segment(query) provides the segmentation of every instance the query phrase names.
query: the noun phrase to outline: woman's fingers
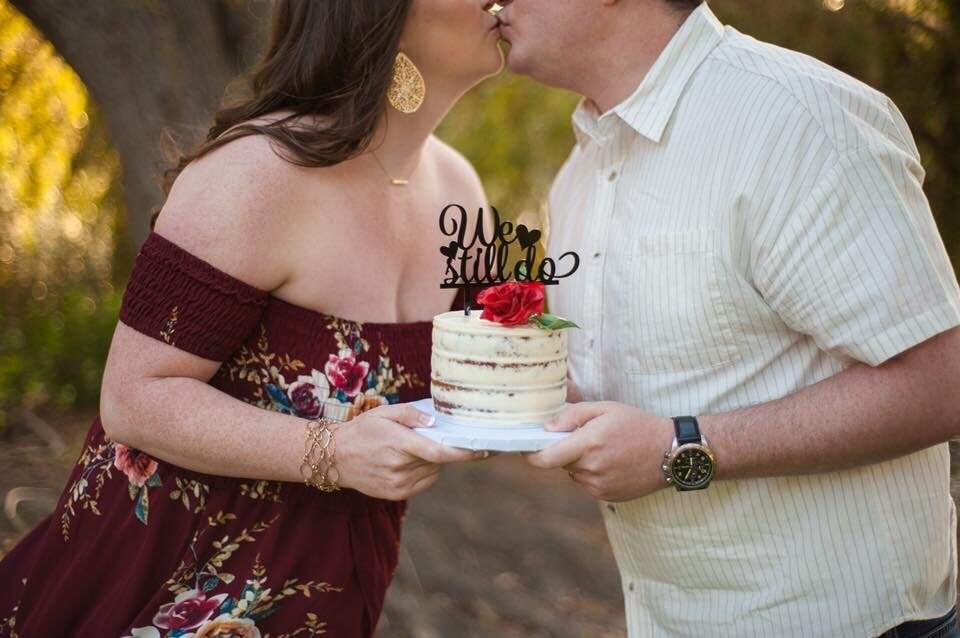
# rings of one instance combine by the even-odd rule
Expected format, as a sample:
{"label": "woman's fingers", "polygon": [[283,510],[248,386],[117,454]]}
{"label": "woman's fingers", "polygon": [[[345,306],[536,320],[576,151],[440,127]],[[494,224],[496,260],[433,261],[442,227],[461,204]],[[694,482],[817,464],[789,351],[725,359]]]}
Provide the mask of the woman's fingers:
{"label": "woman's fingers", "polygon": [[390,420],[409,428],[432,427],[435,423],[435,417],[419,410],[410,404],[397,404],[382,406],[374,409],[371,413],[375,413],[378,417]]}
{"label": "woman's fingers", "polygon": [[400,447],[406,453],[433,464],[441,464],[466,461],[484,458],[485,454],[482,452],[445,446],[416,433],[407,431],[402,433]]}

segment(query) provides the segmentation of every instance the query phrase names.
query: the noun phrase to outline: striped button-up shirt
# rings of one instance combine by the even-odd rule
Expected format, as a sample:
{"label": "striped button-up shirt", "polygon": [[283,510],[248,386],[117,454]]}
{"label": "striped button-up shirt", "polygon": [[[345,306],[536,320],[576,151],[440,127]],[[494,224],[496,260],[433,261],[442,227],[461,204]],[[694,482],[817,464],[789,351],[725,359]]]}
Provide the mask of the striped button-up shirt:
{"label": "striped button-up shirt", "polygon": [[[570,332],[570,374],[586,400],[615,400],[664,416],[719,413],[777,399],[862,362],[873,366],[960,323],[960,289],[921,187],[924,175],[911,132],[889,98],[815,59],[758,41],[721,24],[705,4],[686,20],[633,95],[601,116],[592,101],[582,100],[573,117],[578,142],[550,191],[550,255],[576,250],[583,262],[580,271],[547,291],[552,309],[583,327]],[[680,493],[668,488],[631,502],[601,507],[621,575],[630,636],[875,636],[903,621],[946,614],[956,599],[956,511],[949,492],[949,445],[943,443],[893,460],[830,473],[715,482],[706,490]],[[790,423],[770,423],[767,435],[772,440]],[[662,457],[636,461],[660,465]]]}

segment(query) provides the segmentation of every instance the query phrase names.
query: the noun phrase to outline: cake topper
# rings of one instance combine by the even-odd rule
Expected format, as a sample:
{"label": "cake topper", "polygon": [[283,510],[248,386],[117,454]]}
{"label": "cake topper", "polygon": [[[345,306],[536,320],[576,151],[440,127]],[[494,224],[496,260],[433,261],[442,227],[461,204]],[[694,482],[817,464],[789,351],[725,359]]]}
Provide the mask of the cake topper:
{"label": "cake topper", "polygon": [[[491,206],[493,218],[492,227],[487,227],[483,208],[481,208],[471,234],[466,209],[458,204],[449,204],[442,210],[439,219],[440,231],[451,240],[439,250],[446,259],[445,277],[440,288],[464,288],[464,314],[470,316],[470,285],[502,284],[484,292],[488,298],[529,299],[532,289],[540,289],[542,295],[543,286],[558,284],[560,280],[573,275],[581,265],[579,255],[570,250],[555,260],[547,256],[537,259],[537,244],[543,235],[540,230],[502,220],[496,208]],[[542,313],[543,302],[529,316],[528,320],[543,328],[556,329],[578,326],[567,320]],[[522,254],[520,260],[508,268],[510,246],[514,244],[518,246]],[[558,264],[571,262],[565,272],[558,274]]]}

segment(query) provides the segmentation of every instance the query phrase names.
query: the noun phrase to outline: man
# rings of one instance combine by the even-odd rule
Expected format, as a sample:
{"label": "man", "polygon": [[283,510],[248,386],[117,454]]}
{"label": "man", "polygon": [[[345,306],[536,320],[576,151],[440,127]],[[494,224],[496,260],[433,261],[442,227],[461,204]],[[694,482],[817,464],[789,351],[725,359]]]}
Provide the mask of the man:
{"label": "man", "polygon": [[960,636],[956,628],[956,513],[949,491],[948,439],[960,434],[960,289],[922,191],[923,170],[908,126],[889,98],[809,57],[757,41],[721,24],[707,6],[695,0],[516,0],[501,13],[511,69],[586,96],[572,117],[578,142],[550,190],[551,255],[574,249],[585,262],[576,276],[549,291],[552,310],[584,327],[570,333],[571,379],[585,398],[560,416],[551,428],[576,431],[566,440],[527,458],[536,467],[564,469],[599,500],[621,574],[630,636],[876,636],[897,627],[897,636]]}

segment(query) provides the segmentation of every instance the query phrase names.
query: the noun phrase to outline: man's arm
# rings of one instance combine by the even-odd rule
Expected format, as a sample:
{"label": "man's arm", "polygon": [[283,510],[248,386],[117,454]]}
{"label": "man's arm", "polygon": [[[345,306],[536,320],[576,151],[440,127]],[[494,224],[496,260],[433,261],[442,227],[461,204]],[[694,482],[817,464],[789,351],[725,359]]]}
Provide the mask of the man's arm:
{"label": "man's arm", "polygon": [[[960,435],[960,289],[922,188],[923,170],[913,144],[904,144],[910,133],[891,118],[885,128],[898,134],[887,137],[872,135],[839,150],[810,187],[784,204],[751,212],[758,224],[750,233],[751,265],[749,276],[762,300],[795,332],[812,337],[818,348],[859,362],[839,374],[780,399],[722,414],[697,414],[703,434],[717,454],[716,479],[774,476],[830,471],[878,462],[917,451]],[[656,416],[617,402],[576,404],[561,416],[554,430],[582,430],[528,459],[541,467],[566,467],[595,497],[614,501],[637,498],[667,485],[659,467],[665,450],[670,449],[674,427],[668,415]]]}
{"label": "man's arm", "polygon": [[[782,398],[726,413],[698,416],[699,427],[717,456],[716,480],[753,478],[827,472],[875,463],[901,456],[960,436],[960,326],[922,342],[876,367],[859,363],[827,379]],[[667,486],[659,467],[665,451],[670,448],[674,431],[671,419],[613,401],[572,405],[546,428],[555,431],[576,431],[570,437],[538,453],[525,455],[530,464],[543,468],[563,467],[596,498],[608,501],[634,500]]]}
{"label": "man's arm", "polygon": [[780,399],[726,413],[699,417],[700,428],[718,457],[717,480],[800,474],[832,471],[889,460],[960,436],[960,328],[953,328],[915,346],[876,367],[858,363],[834,376]]}

